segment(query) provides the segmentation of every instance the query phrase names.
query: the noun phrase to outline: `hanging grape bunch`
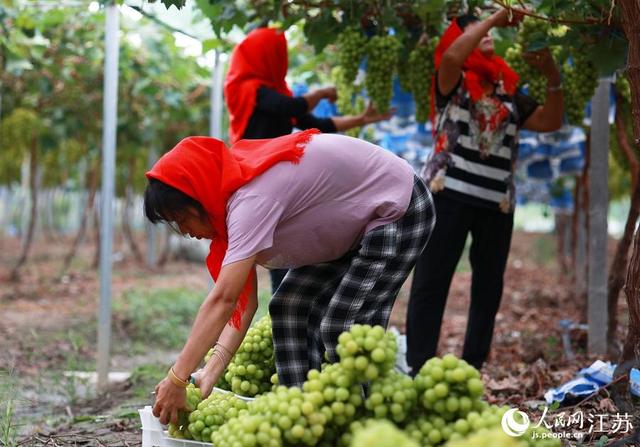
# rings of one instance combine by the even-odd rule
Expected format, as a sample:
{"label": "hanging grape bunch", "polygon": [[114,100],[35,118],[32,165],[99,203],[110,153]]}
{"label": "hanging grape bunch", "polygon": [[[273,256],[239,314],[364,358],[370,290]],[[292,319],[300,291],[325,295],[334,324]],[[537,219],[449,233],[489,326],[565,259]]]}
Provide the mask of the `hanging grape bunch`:
{"label": "hanging grape bunch", "polygon": [[598,82],[598,73],[593,63],[586,58],[579,50],[572,49],[571,54],[571,58],[562,65],[562,71],[565,94],[563,98],[568,121],[574,125],[582,125],[586,103],[591,99]]}
{"label": "hanging grape bunch", "polygon": [[509,65],[519,76],[519,86],[527,86],[528,95],[540,103],[544,102],[546,91],[546,81],[543,76],[523,59],[523,53],[522,46],[518,42],[506,50],[505,60]]}
{"label": "hanging grape bunch", "polygon": [[[357,28],[349,27],[338,36],[336,44],[338,61],[338,66],[332,70],[332,78],[337,91],[337,98],[336,105],[341,114],[346,115],[356,115],[364,112],[364,101],[357,96],[361,88],[355,85],[355,81],[358,73],[359,64],[363,57],[365,52],[367,39]],[[345,134],[356,137],[359,133],[360,127],[348,130]]]}
{"label": "hanging grape bunch", "polygon": [[429,39],[424,35],[409,55],[408,62],[406,69],[407,74],[408,90],[413,96],[416,106],[416,121],[420,123],[426,122],[430,115],[430,106],[431,88],[433,77],[435,72],[434,59],[434,54],[435,48],[438,42],[437,38]]}
{"label": "hanging grape bunch", "polygon": [[367,72],[365,82],[367,93],[375,108],[379,112],[384,112],[388,110],[392,95],[392,82],[395,68],[397,65],[401,44],[395,36],[388,35],[384,36],[375,36],[370,39],[366,46],[367,54]]}
{"label": "hanging grape bunch", "polygon": [[331,72],[331,77],[336,89],[337,98],[336,101],[336,105],[341,114],[351,114],[352,112],[353,103],[352,99],[354,92],[353,84],[346,81],[345,69],[341,66],[335,66]]}
{"label": "hanging grape bunch", "polygon": [[[543,105],[546,96],[547,86],[547,80],[540,71],[527,63],[522,57],[523,53],[539,50],[543,48],[549,36],[556,35],[560,33],[566,32],[566,28],[561,26],[553,26],[548,22],[530,17],[525,17],[514,45],[507,49],[505,57],[506,62],[513,68],[520,78],[519,85],[523,86],[527,85],[528,95]],[[557,60],[559,47],[551,48],[551,53]]]}
{"label": "hanging grape bunch", "polygon": [[523,21],[515,44],[507,50],[505,57],[506,62],[517,72],[520,78],[519,85],[527,85],[528,89],[528,95],[541,104],[544,103],[546,95],[547,80],[537,69],[529,65],[522,57],[523,53],[535,50],[540,49],[540,46],[534,47],[532,44],[544,42],[551,33],[551,26],[548,22],[534,19],[530,17],[526,17]]}
{"label": "hanging grape bunch", "polygon": [[352,84],[355,80],[357,75],[360,62],[364,55],[367,39],[357,28],[349,27],[339,34],[336,41],[338,64],[343,70],[343,78],[345,83]]}
{"label": "hanging grape bunch", "polygon": [[[344,115],[359,115],[364,111],[366,106],[364,98],[360,95],[361,87],[356,85],[352,82],[345,81],[345,69],[341,66],[337,66],[333,68],[331,73],[333,82],[336,87],[337,96],[336,105],[340,113]],[[345,131],[345,134],[356,138],[360,134],[361,127],[356,127]]]}

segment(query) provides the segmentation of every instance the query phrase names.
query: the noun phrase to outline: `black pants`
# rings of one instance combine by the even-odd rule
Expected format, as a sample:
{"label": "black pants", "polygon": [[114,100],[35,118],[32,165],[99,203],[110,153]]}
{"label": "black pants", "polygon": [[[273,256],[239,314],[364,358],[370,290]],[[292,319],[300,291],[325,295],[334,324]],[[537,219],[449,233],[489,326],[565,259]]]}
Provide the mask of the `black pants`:
{"label": "black pants", "polygon": [[286,275],[288,271],[288,269],[270,269],[269,272],[271,280],[272,290],[272,296],[276,292],[282,281]]}
{"label": "black pants", "polygon": [[441,323],[452,278],[464,248],[469,231],[472,236],[469,258],[472,270],[471,301],[462,359],[479,368],[487,358],[490,350],[496,314],[500,304],[503,287],[503,278],[509,251],[513,225],[513,215],[471,205],[435,194],[436,225],[428,245],[416,263],[407,314],[407,360],[413,374],[417,373],[426,360],[436,355]]}

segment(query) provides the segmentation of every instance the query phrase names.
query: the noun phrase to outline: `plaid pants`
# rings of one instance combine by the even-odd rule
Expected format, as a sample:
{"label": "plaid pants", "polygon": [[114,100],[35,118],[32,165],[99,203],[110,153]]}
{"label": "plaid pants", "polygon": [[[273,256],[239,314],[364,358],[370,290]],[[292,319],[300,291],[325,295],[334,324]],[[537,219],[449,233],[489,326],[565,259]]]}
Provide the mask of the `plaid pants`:
{"label": "plaid pants", "polygon": [[366,233],[359,248],[334,261],[291,269],[272,298],[269,307],[272,322],[276,367],[280,383],[287,386],[302,385],[309,369],[320,369],[325,352],[332,363],[338,360],[336,349],[338,336],[356,323],[387,326],[393,305],[400,289],[427,243],[435,223],[434,204],[430,193],[419,177],[414,177],[413,191],[410,203],[405,215],[396,221],[376,228]]}

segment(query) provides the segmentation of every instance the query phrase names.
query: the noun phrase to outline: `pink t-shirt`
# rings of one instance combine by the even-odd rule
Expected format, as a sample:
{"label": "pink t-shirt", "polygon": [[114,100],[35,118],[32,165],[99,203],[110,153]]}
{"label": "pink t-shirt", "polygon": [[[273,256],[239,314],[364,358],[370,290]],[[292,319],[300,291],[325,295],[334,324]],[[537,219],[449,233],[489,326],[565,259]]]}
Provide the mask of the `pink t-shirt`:
{"label": "pink t-shirt", "polygon": [[407,162],[380,147],[362,140],[335,134],[318,134],[310,141],[299,164],[280,162],[236,191],[227,202],[228,249],[222,265],[229,264],[256,255],[257,263],[269,268],[292,268],[335,260],[357,246],[366,232],[374,228],[397,220],[406,212],[411,198],[414,172]]}

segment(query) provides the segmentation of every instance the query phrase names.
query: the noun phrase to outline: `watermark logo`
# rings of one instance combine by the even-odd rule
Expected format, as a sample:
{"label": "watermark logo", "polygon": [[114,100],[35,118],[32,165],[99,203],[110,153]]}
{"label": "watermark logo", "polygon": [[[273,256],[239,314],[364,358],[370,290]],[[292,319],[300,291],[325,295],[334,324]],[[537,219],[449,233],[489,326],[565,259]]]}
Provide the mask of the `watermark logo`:
{"label": "watermark logo", "polygon": [[632,415],[626,413],[606,414],[599,414],[583,413],[582,409],[571,413],[561,410],[550,415],[548,407],[544,406],[539,422],[532,422],[527,413],[516,408],[512,408],[506,411],[502,417],[501,424],[504,433],[511,437],[529,436],[533,439],[574,439],[580,441],[588,435],[601,433],[609,435],[621,433],[628,434],[633,430]]}
{"label": "watermark logo", "polygon": [[[514,437],[519,437],[523,435],[527,430],[529,428],[530,422],[529,416],[525,413],[517,409],[513,408],[505,412],[505,414],[503,415],[501,423],[503,431],[509,436]],[[518,419],[522,421],[521,423],[515,419],[517,414]]]}

